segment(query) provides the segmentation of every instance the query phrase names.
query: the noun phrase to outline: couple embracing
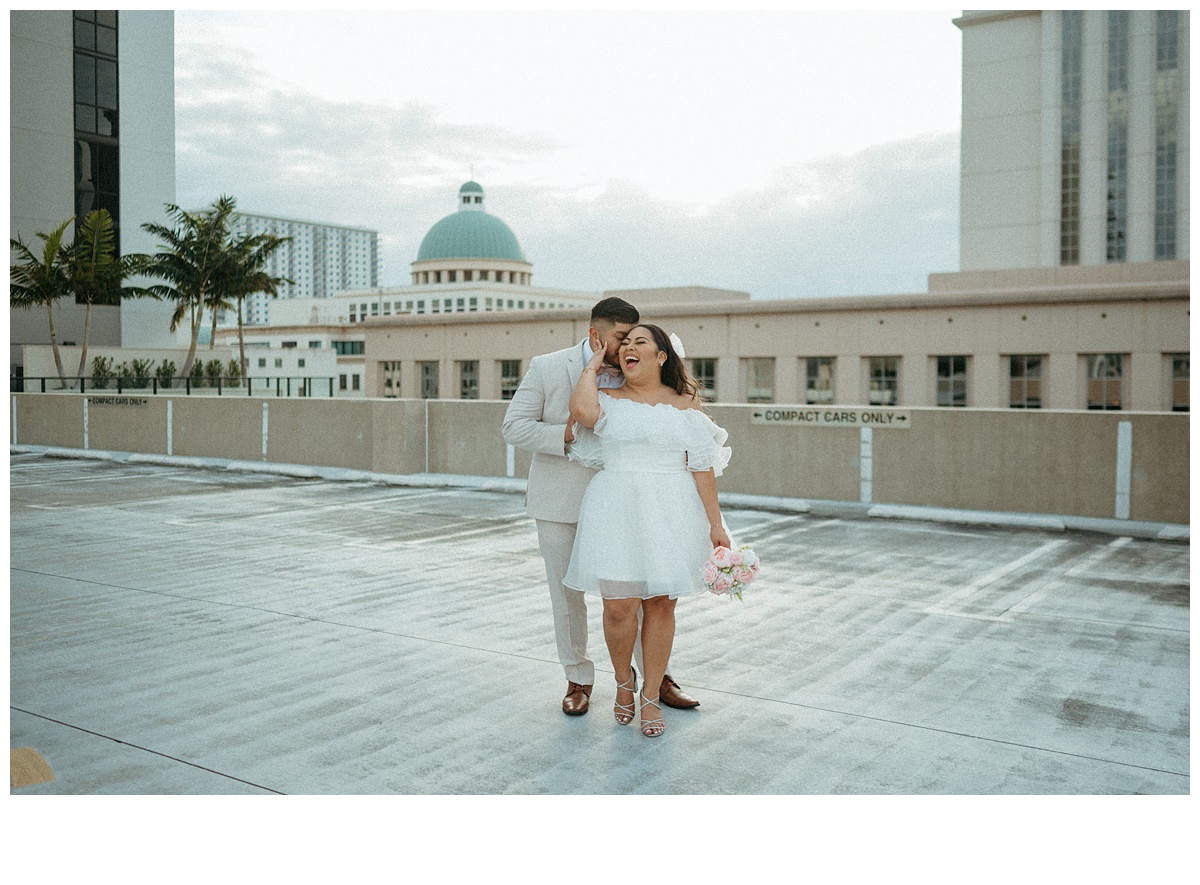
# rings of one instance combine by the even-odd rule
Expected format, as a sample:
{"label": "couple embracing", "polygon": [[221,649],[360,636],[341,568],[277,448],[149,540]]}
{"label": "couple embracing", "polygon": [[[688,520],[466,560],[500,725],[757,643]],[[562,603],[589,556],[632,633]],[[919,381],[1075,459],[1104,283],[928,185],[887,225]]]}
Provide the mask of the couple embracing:
{"label": "couple embracing", "polygon": [[592,308],[588,338],[569,348],[534,358],[505,415],[502,434],[510,445],[532,451],[525,510],[535,520],[550,591],[558,653],[569,684],[562,711],[573,716],[588,712],[595,668],[588,656],[585,593],[602,598],[604,636],[618,685],[613,714],[619,724],[629,724],[637,714],[643,734],[652,738],[663,734],[662,704],[683,709],[699,706],[666,672],[674,638],[676,599],[705,590],[700,570],[713,547],[733,547],[718,506],[716,480],[728,462],[727,433],[703,413],[696,383],[684,367],[679,339],[653,324],[643,323],[636,308],[619,298],[605,298]]}

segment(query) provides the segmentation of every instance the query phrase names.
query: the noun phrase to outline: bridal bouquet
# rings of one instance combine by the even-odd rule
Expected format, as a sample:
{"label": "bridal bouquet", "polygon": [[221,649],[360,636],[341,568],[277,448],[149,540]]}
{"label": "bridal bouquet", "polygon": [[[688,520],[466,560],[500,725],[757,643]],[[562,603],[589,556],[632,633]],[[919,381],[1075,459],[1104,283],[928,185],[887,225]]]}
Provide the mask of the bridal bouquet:
{"label": "bridal bouquet", "polygon": [[702,578],[708,590],[717,595],[730,595],[741,600],[743,593],[759,574],[760,567],[758,558],[749,545],[744,545],[735,550],[722,546],[714,548],[703,567]]}

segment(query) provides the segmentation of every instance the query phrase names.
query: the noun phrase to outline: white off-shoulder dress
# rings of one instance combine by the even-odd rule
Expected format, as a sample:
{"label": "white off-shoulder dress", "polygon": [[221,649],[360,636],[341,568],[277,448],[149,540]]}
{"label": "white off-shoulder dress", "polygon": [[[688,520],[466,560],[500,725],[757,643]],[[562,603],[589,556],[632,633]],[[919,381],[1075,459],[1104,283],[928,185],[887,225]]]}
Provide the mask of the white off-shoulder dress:
{"label": "white off-shoulder dress", "polygon": [[712,468],[718,477],[730,461],[731,449],[724,445],[729,434],[701,411],[615,398],[600,392],[600,415],[593,432],[577,425],[569,457],[599,470],[584,493],[572,555],[563,583],[569,587],[609,598],[679,597],[705,591],[701,570],[711,550],[710,526],[692,474]]}

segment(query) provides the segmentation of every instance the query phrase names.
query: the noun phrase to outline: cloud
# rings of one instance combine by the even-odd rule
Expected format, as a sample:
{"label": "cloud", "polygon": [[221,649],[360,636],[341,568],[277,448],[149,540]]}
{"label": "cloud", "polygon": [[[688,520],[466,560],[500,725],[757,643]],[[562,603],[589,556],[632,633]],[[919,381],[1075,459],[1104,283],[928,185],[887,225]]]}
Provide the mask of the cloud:
{"label": "cloud", "polygon": [[521,214],[539,218],[531,229],[522,221],[518,231],[540,284],[567,277],[596,281],[589,286],[598,289],[697,284],[744,290],[768,298],[856,294],[888,294],[925,291],[927,274],[958,269],[958,133],[937,134],[876,146],[862,152],[776,170],[764,187],[744,191],[702,209],[656,199],[632,182],[613,182],[596,198],[581,201],[572,194],[532,194]]}
{"label": "cloud", "polygon": [[382,284],[404,283],[422,237],[435,221],[455,210],[456,191],[473,163],[483,169],[489,210],[512,226],[534,267],[536,285],[593,291],[608,289],[700,284],[743,290],[767,298],[925,291],[926,274],[958,268],[958,132],[937,133],[877,146],[855,153],[776,169],[760,188],[744,190],[706,207],[657,198],[638,182],[600,177],[589,183],[548,181],[550,169],[565,147],[544,134],[444,122],[434,106],[413,101],[398,105],[328,100],[274,86],[260,70],[210,45],[201,49],[181,47],[177,61],[177,202],[195,209],[228,192],[243,211],[370,228],[380,231]]}

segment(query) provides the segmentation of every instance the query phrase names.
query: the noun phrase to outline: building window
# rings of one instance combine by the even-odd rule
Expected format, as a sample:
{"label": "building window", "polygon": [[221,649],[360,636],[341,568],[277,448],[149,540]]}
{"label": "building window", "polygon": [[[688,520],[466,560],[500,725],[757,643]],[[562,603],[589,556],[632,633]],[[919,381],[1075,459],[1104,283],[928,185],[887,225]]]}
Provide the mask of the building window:
{"label": "building window", "polygon": [[466,302],[464,298],[457,298],[455,304],[455,308],[457,312],[464,312],[465,308]]}
{"label": "building window", "polygon": [[356,391],[361,389],[361,376],[355,373],[352,377],[352,389]]}
{"label": "building window", "polygon": [[[339,390],[347,390],[347,374],[339,374]],[[390,379],[388,383],[390,387]]]}
{"label": "building window", "polygon": [[469,305],[468,310],[475,313],[478,309],[478,297],[471,297],[468,303]]}
{"label": "building window", "polygon": [[332,344],[336,354],[340,356],[351,355],[362,355],[364,352],[364,342],[360,341],[333,341]]}
{"label": "building window", "polygon": [[1171,355],[1172,367],[1172,411],[1181,412],[1188,412],[1190,403],[1190,354],[1183,353]]}
{"label": "building window", "polygon": [[716,358],[690,358],[690,371],[699,386],[699,397],[704,402],[716,402]]}
{"label": "building window", "polygon": [[1094,410],[1121,410],[1123,401],[1123,356],[1119,354],[1093,354],[1087,356],[1087,408]]}
{"label": "building window", "polygon": [[501,381],[500,392],[502,400],[511,400],[521,382],[521,360],[502,360],[501,365]]}
{"label": "building window", "polygon": [[967,364],[968,358],[964,355],[957,356],[937,356],[937,380],[936,403],[938,407],[967,407]]}
{"label": "building window", "polygon": [[1129,96],[1128,91],[1129,11],[1108,11],[1107,75],[1108,93],[1106,256],[1107,262],[1123,262],[1126,258],[1128,139]]}
{"label": "building window", "polygon": [[283,362],[282,358],[275,358],[274,363],[274,368],[283,368]]}
{"label": "building window", "polygon": [[479,399],[479,362],[475,360],[458,362],[459,372],[460,390],[459,399],[474,400]]}
{"label": "building window", "polygon": [[742,359],[743,376],[745,380],[745,401],[752,403],[769,403],[774,401],[775,375],[775,358],[767,357],[765,358],[746,358]]}
{"label": "building window", "polygon": [[1066,265],[1079,264],[1080,220],[1080,136],[1082,101],[1081,87],[1082,77],[1082,11],[1068,10],[1061,13],[1062,26],[1061,109],[1060,123],[1061,141],[1061,160],[1060,181],[1061,197],[1060,220],[1060,263]]}
{"label": "building window", "polygon": [[448,273],[448,282],[452,283],[456,282],[457,272],[454,270],[450,270]]}
{"label": "building window", "polygon": [[294,349],[298,346],[296,341],[283,341],[280,346],[284,349]]}
{"label": "building window", "polygon": [[1156,58],[1155,181],[1155,210],[1154,231],[1156,260],[1172,260],[1176,257],[1177,170],[1177,143],[1179,95],[1178,34],[1178,10],[1156,11]]}
{"label": "building window", "polygon": [[[400,377],[401,363],[398,361],[385,361],[381,363],[383,369],[384,381],[384,396],[390,398],[398,398],[400,394]],[[342,389],[345,389],[344,378],[346,377],[342,375],[343,381]]]}
{"label": "building window", "polygon": [[439,397],[439,361],[421,361],[417,363],[420,382],[420,396],[424,399],[435,399]]}
{"label": "building window", "polygon": [[464,270],[464,282],[473,282],[473,270]]}
{"label": "building window", "polygon": [[119,227],[119,102],[117,44],[118,15],[116,11],[74,11],[73,16],[74,40],[74,156],[76,225],[80,224],[87,213],[105,208],[112,217],[116,242],[120,244]]}
{"label": "building window", "polygon": [[805,403],[810,404],[829,404],[833,403],[834,367],[835,357],[811,357],[805,359],[806,378],[805,383]]}
{"label": "building window", "polygon": [[869,387],[868,400],[870,405],[891,406],[898,404],[898,379],[899,357],[870,357],[868,361]]}
{"label": "building window", "polygon": [[266,368],[266,358],[259,358],[257,364],[259,368]]}
{"label": "building window", "polygon": [[1043,408],[1043,366],[1045,358],[1043,355],[1011,355],[1009,359],[1010,391],[1009,408]]}
{"label": "building window", "polygon": [[305,366],[305,359],[303,358],[299,358],[297,362],[298,366],[298,368],[304,368]]}
{"label": "building window", "polygon": [[319,340],[310,340],[308,343],[308,349],[320,349],[323,343]]}

